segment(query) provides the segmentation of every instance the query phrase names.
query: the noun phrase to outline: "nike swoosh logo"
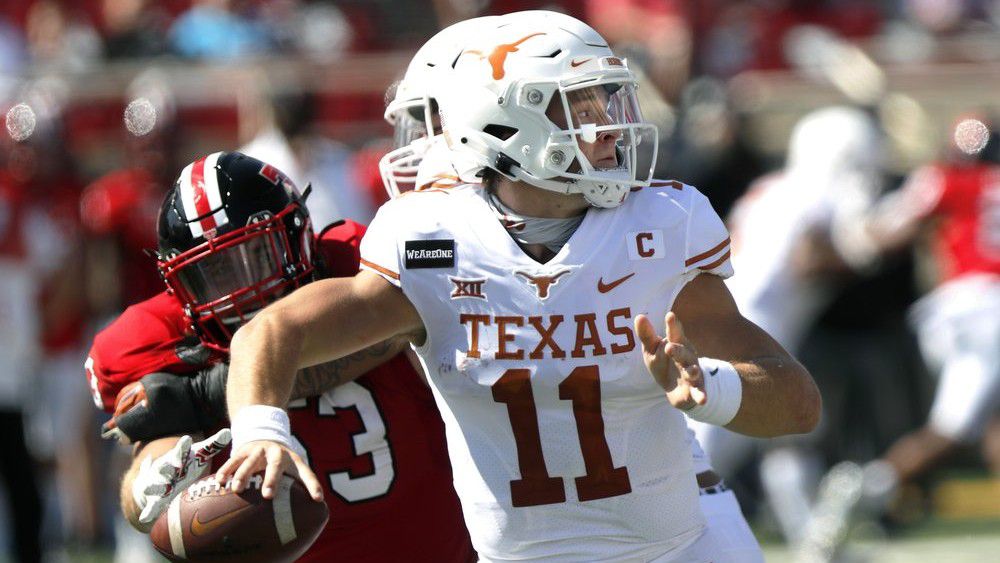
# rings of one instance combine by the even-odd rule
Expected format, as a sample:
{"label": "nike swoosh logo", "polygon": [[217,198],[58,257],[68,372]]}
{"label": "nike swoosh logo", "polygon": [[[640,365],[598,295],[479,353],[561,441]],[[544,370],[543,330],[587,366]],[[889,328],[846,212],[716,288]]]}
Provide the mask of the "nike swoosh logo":
{"label": "nike swoosh logo", "polygon": [[718,371],[720,369],[717,367],[712,370],[709,370],[710,375],[714,376]]}
{"label": "nike swoosh logo", "polygon": [[592,60],[592,58],[588,58],[581,61],[571,61],[570,66],[574,68],[583,64],[591,60]]}
{"label": "nike swoosh logo", "polygon": [[204,522],[199,519],[197,510],[195,513],[191,523],[191,531],[194,536],[203,536],[209,533],[215,529],[238,516],[243,512],[253,507],[253,505],[247,505],[236,510],[217,517]]}
{"label": "nike swoosh logo", "polygon": [[611,282],[606,284],[603,282],[603,278],[599,279],[598,286],[598,291],[601,293],[606,293],[612,290],[626,281],[636,274],[633,272],[631,273]]}

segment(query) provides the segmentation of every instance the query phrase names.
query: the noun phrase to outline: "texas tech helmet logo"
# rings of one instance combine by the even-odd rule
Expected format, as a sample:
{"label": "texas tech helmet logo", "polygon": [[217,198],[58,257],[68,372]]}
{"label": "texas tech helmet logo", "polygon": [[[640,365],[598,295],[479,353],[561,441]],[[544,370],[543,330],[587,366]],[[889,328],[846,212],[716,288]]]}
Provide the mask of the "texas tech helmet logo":
{"label": "texas tech helmet logo", "polygon": [[536,294],[539,299],[544,300],[549,297],[550,288],[558,283],[559,279],[566,274],[570,273],[571,269],[565,269],[548,275],[534,274],[519,270],[515,271],[514,273],[535,289]]}
{"label": "texas tech helmet logo", "polygon": [[276,186],[280,185],[285,188],[285,190],[291,193],[298,194],[298,188],[290,179],[279,170],[268,164],[264,163],[258,174],[263,177]]}

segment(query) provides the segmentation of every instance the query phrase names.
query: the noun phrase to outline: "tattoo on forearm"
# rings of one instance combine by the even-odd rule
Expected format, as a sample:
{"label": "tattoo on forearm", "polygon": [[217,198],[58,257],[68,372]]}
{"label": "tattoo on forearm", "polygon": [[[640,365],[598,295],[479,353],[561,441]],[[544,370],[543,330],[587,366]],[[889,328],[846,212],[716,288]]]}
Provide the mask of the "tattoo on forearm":
{"label": "tattoo on forearm", "polygon": [[385,360],[394,355],[402,348],[398,341],[390,339],[355,353],[333,361],[302,369],[297,372],[291,396],[292,400],[317,396],[361,375],[360,369],[365,362],[370,365],[365,371],[374,367],[372,360],[381,359]]}

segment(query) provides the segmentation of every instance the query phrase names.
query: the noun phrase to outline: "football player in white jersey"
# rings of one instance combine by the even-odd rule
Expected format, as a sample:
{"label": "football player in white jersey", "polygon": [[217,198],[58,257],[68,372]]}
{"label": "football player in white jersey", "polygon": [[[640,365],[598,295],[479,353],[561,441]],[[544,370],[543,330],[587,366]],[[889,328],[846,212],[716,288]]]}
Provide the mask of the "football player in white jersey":
{"label": "football player in white jersey", "polygon": [[[405,74],[391,92],[392,99],[387,105],[385,119],[394,129],[395,148],[380,160],[380,171],[387,192],[392,199],[412,190],[455,187],[460,180],[439,126],[434,90],[438,87],[447,87],[447,83],[442,83],[437,67],[450,64],[461,53],[463,32],[474,32],[473,27],[489,25],[490,17],[467,20],[449,27],[434,36],[420,48],[409,65]],[[762,551],[745,518],[735,495],[712,468],[709,458],[690,427],[686,436],[692,451],[692,458],[699,488],[699,502],[708,528],[718,532],[714,535],[725,560],[740,563],[763,562]],[[523,12],[520,17],[531,17],[532,12]]]}
{"label": "football player in white jersey", "polygon": [[281,470],[295,469],[317,500],[322,493],[315,475],[290,448],[285,405],[295,368],[335,358],[393,335],[410,335],[445,421],[456,486],[476,549],[483,560],[614,561],[724,561],[711,530],[705,531],[683,415],[761,437],[811,431],[818,421],[821,400],[808,372],[769,336],[740,315],[721,279],[732,273],[728,258],[728,234],[704,195],[678,182],[649,183],[648,173],[656,156],[655,127],[643,122],[634,93],[635,77],[592,28],[566,15],[537,11],[531,18],[506,19],[468,39],[437,99],[450,147],[482,167],[483,184],[411,192],[382,206],[362,244],[364,271],[351,280],[317,282],[264,310],[235,335],[228,391],[235,451],[216,476],[242,491],[251,472],[265,470],[264,495],[270,497]]}

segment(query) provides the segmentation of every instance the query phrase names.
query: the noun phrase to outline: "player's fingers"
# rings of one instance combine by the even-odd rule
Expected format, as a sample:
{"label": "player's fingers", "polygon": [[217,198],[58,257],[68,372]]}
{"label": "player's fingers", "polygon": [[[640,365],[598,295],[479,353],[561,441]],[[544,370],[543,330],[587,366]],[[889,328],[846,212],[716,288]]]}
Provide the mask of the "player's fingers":
{"label": "player's fingers", "polygon": [[668,311],[665,316],[666,338],[671,342],[683,343],[685,338],[683,326],[676,314],[672,311]]}
{"label": "player's fingers", "polygon": [[245,459],[247,453],[245,447],[237,451],[233,451],[230,455],[229,459],[222,464],[217,471],[215,477],[218,483],[223,484],[231,477],[235,471]]}
{"label": "player's fingers", "polygon": [[688,382],[682,379],[678,379],[677,383],[674,388],[667,392],[667,397],[671,405],[679,409],[686,410],[696,405],[691,395],[691,387]]}
{"label": "player's fingers", "polygon": [[181,437],[171,450],[168,457],[166,458],[170,464],[177,468],[183,467],[192,445],[192,438],[188,435],[186,435]]}
{"label": "player's fingers", "polygon": [[248,453],[243,461],[233,473],[231,484],[231,489],[237,492],[242,492],[249,478],[255,470],[259,469],[264,455],[264,448],[256,446]]}
{"label": "player's fingers", "polygon": [[120,437],[123,435],[121,431],[117,426],[117,420],[113,418],[101,425],[101,436],[103,439],[114,440],[120,440]]}
{"label": "player's fingers", "polygon": [[274,445],[268,445],[265,451],[265,456],[266,462],[262,487],[262,496],[268,499],[273,498],[275,488],[284,471],[283,470],[286,464],[286,455],[285,450],[278,446]]}
{"label": "player's fingers", "polygon": [[161,496],[166,493],[168,487],[167,483],[152,483],[145,488],[142,492],[144,496]]}
{"label": "player's fingers", "polygon": [[183,436],[175,445],[171,450],[156,460],[157,465],[155,469],[161,478],[168,482],[173,480],[182,470],[185,466],[190,455],[191,439],[189,436]]}
{"label": "player's fingers", "polygon": [[679,370],[681,377],[691,388],[689,392],[693,401],[699,404],[704,404],[705,400],[704,387],[704,375],[699,363],[697,355],[687,346],[675,343],[671,343],[666,346],[666,352],[672,359]]}
{"label": "player's fingers", "polygon": [[700,371],[698,356],[690,346],[672,341],[665,346],[664,352],[681,368],[684,369]]}
{"label": "player's fingers", "polygon": [[667,313],[665,318],[666,334],[666,338],[669,342],[683,344],[697,358],[697,351],[687,337],[682,323],[677,315],[671,311]]}
{"label": "player's fingers", "polygon": [[313,499],[318,502],[323,500],[323,490],[321,484],[309,465],[299,456],[295,454],[291,454],[292,461],[294,462],[294,468],[300,479],[306,487]]}
{"label": "player's fingers", "polygon": [[635,319],[634,324],[635,332],[639,339],[643,347],[644,352],[651,355],[656,354],[658,348],[662,340],[656,332],[654,327],[646,315],[640,314]]}
{"label": "player's fingers", "polygon": [[704,382],[702,382],[702,386],[692,386],[690,391],[690,395],[693,401],[699,405],[704,405],[707,400],[707,396],[703,389]]}

